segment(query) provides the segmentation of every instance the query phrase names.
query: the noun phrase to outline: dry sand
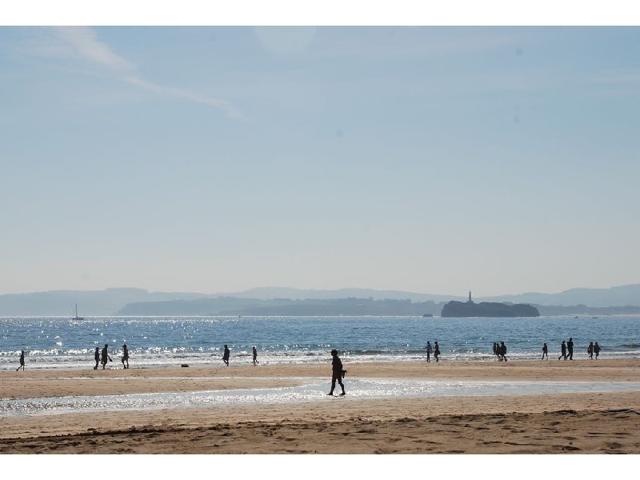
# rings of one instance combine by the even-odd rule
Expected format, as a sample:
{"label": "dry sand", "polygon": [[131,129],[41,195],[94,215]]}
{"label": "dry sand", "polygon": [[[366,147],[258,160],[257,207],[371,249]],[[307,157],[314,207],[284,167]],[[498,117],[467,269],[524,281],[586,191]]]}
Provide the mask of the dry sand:
{"label": "dry sand", "polygon": [[[270,405],[92,413],[0,418],[0,452],[118,453],[313,453],[544,453],[587,452],[640,453],[640,392],[620,393],[567,394],[542,396],[424,398],[344,401],[338,398],[325,397],[311,403],[287,405]],[[275,366],[216,368],[171,368],[94,371],[52,371],[0,372],[0,396],[2,400],[43,396],[174,391],[279,386],[299,383],[295,377],[327,375],[327,365]],[[347,389],[350,377],[365,377],[525,380],[640,381],[640,360],[600,360],[565,362],[446,362],[428,365],[420,362],[348,364]]]}

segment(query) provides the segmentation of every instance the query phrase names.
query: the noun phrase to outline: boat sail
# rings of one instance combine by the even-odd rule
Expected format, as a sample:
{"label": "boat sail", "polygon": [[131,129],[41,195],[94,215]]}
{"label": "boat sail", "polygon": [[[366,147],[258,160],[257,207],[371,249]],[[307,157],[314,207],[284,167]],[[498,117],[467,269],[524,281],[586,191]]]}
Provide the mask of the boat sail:
{"label": "boat sail", "polygon": [[78,308],[76,303],[75,305],[75,316],[71,319],[76,320],[84,320],[84,317],[79,317],[78,314]]}

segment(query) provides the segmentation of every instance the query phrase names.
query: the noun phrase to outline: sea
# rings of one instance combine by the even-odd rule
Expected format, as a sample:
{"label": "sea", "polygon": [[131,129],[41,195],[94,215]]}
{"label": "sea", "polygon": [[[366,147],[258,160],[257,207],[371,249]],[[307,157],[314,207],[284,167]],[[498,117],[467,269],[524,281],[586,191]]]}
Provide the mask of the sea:
{"label": "sea", "polygon": [[548,343],[550,359],[559,356],[560,342],[572,337],[575,345],[573,358],[587,358],[586,349],[590,341],[598,341],[602,349],[600,358],[640,358],[640,316],[548,316],[533,318],[462,318],[373,316],[237,317],[212,316],[208,317],[88,317],[82,320],[59,317],[0,317],[0,369],[17,368],[20,350],[25,350],[27,368],[93,368],[94,348],[108,343],[114,366],[118,365],[123,343],[129,346],[131,368],[144,368],[187,365],[210,365],[222,368],[221,356],[225,343],[231,349],[231,365],[251,363],[251,347],[256,346],[260,364],[295,364],[330,362],[330,349],[337,348],[345,362],[394,362],[424,360],[426,341],[439,342],[442,362],[492,359],[492,342],[504,341],[508,348],[508,359],[539,359],[543,342]]}

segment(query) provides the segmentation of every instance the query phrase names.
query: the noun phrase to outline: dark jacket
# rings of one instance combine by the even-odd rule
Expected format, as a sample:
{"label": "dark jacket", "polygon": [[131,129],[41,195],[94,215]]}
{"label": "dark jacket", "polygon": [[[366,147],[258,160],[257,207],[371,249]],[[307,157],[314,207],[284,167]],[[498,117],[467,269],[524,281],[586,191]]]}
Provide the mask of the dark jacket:
{"label": "dark jacket", "polygon": [[332,367],[333,375],[339,377],[343,376],[342,375],[343,366],[341,361],[340,359],[337,355],[333,357],[332,363]]}

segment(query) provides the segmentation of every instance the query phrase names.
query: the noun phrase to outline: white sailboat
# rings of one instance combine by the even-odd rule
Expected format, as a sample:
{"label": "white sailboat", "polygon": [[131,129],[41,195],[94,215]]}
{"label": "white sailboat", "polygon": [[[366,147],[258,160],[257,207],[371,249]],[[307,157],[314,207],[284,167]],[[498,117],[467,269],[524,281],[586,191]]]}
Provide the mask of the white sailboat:
{"label": "white sailboat", "polygon": [[76,303],[75,305],[75,316],[71,319],[76,320],[84,320],[84,317],[79,317],[78,314],[78,308]]}

